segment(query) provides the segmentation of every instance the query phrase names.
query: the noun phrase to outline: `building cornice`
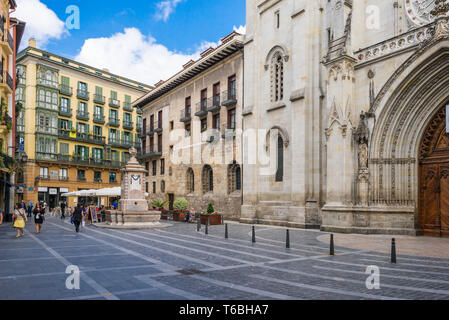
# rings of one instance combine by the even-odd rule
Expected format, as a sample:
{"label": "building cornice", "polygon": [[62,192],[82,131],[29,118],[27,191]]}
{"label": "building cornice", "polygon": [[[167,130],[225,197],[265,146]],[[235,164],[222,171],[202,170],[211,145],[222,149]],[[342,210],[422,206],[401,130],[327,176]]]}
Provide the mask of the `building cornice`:
{"label": "building cornice", "polygon": [[201,54],[201,58],[195,62],[192,61],[184,65],[184,69],[166,81],[161,81],[157,84],[156,88],[134,102],[131,106],[140,108],[155,100],[182,84],[227,58],[237,52],[243,49],[244,45],[244,36],[235,32],[222,39],[222,44],[216,48],[211,50],[210,48]]}
{"label": "building cornice", "polygon": [[[32,47],[28,47],[19,53],[16,60],[17,64],[19,64],[27,57],[32,57],[42,62],[41,64],[53,64],[59,67],[63,68],[68,69],[104,80],[112,83],[130,88],[140,92],[145,93],[149,92],[153,87],[149,85],[126,78],[79,62],[69,59],[65,58],[61,56]],[[62,61],[58,61],[41,56],[30,51],[37,51],[42,54],[46,54],[54,58],[60,59]],[[79,67],[92,70],[95,72],[91,72],[88,70],[80,69]],[[64,60],[68,62],[69,64],[61,62]],[[78,68],[70,64],[70,63],[74,64],[78,66]],[[111,77],[104,76],[103,74],[110,76]],[[98,72],[102,74],[102,75],[96,73]],[[134,83],[135,85],[131,84]]]}

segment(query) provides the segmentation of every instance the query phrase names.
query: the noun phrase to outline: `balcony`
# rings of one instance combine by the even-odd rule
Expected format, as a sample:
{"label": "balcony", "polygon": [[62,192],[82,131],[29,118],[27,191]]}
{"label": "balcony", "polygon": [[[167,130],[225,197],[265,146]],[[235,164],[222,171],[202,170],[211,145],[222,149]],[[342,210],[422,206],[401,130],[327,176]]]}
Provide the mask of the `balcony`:
{"label": "balcony", "polygon": [[77,179],[78,182],[86,182],[87,181],[86,177],[80,176],[78,176]]}
{"label": "balcony", "polygon": [[59,90],[59,83],[51,80],[49,80],[42,78],[37,78],[37,85],[45,86],[50,88]]}
{"label": "balcony", "polygon": [[0,158],[4,166],[4,168],[12,168],[12,167],[14,163],[14,159],[8,155],[3,153],[0,153]]}
{"label": "balcony", "polygon": [[78,89],[77,92],[77,98],[83,100],[88,101],[89,99],[89,92],[86,92],[88,91]]}
{"label": "balcony", "polygon": [[[90,158],[78,155],[68,155],[56,154],[48,153],[36,152],[36,160],[39,162],[49,162],[51,163],[56,162],[67,165],[72,165],[89,167],[108,168],[118,169],[125,164],[117,160],[104,159],[100,159]],[[62,177],[59,179],[62,181],[68,181],[68,178]]]}
{"label": "balcony", "polygon": [[1,45],[2,49],[6,55],[6,56],[14,54],[13,53],[14,43],[11,34],[8,30],[5,30],[1,39]]}
{"label": "balcony", "polygon": [[78,110],[77,113],[77,119],[80,120],[85,121],[89,121],[89,112],[82,111]]}
{"label": "balcony", "polygon": [[129,112],[133,112],[133,107],[132,109],[131,103],[127,102],[125,102],[124,105],[124,110]]}
{"label": "balcony", "polygon": [[186,122],[191,122],[191,108],[189,107],[182,110],[181,109],[180,122],[181,122],[188,123]]}
{"label": "balcony", "polygon": [[78,142],[82,142],[99,145],[103,146],[106,145],[106,138],[102,136],[89,134],[85,133],[80,133],[67,130],[62,130],[61,128],[58,132],[59,139],[69,140]]}
{"label": "balcony", "polygon": [[98,94],[94,94],[93,99],[95,104],[96,103],[102,105],[106,104],[105,103],[105,96],[100,95]]}
{"label": "balcony", "polygon": [[60,107],[59,111],[59,115],[64,117],[68,117],[71,118],[72,116],[72,110],[71,108],[63,107],[65,108],[61,107]]}
{"label": "balcony", "polygon": [[8,71],[4,70],[3,71],[2,73],[0,70],[0,87],[8,91],[8,93],[12,93],[13,89],[13,80]]}
{"label": "balcony", "polygon": [[147,152],[143,152],[143,151],[138,155],[138,159],[143,160],[149,159],[162,156],[162,152],[156,151],[149,150],[151,151]]}
{"label": "balcony", "polygon": [[108,126],[119,128],[120,126],[120,120],[115,118],[110,118],[108,124]]}
{"label": "balcony", "polygon": [[48,127],[43,126],[39,125],[36,125],[36,132],[37,134],[54,135],[58,136],[58,128]]}
{"label": "balcony", "polygon": [[237,104],[236,89],[229,91],[224,91],[222,95],[223,95],[223,99],[222,106],[228,107],[232,107],[236,105]]}
{"label": "balcony", "polygon": [[136,108],[136,110],[137,114],[142,115],[143,113],[143,112],[140,108]]}
{"label": "balcony", "polygon": [[61,95],[70,96],[74,95],[73,94],[73,88],[69,86],[65,85],[61,85],[63,84],[59,85],[59,91]]}
{"label": "balcony", "polygon": [[109,101],[109,106],[113,108],[118,109],[120,108],[120,101],[115,99],[110,98]]}
{"label": "balcony", "polygon": [[94,114],[93,122],[97,124],[99,124],[104,125],[105,123],[105,116],[100,114]]}
{"label": "balcony", "polygon": [[212,113],[219,112],[221,108],[221,97],[219,93],[212,98],[208,99],[208,106],[207,111]]}
{"label": "balcony", "polygon": [[155,133],[159,133],[163,132],[162,120],[161,122],[160,120],[154,123],[154,131]]}
{"label": "balcony", "polygon": [[127,130],[133,130],[134,128],[133,122],[131,121],[125,121],[124,119],[123,124],[123,128]]}
{"label": "balcony", "polygon": [[37,103],[37,108],[39,108],[52,111],[59,112],[59,105],[57,104],[50,103],[46,101],[42,101],[38,100]]}
{"label": "balcony", "polygon": [[207,107],[208,99],[203,99],[202,101],[196,104],[196,111],[195,116],[202,118],[203,117],[207,116],[208,110],[207,112]]}
{"label": "balcony", "polygon": [[133,142],[130,140],[114,138],[109,138],[108,142],[109,142],[108,144],[113,147],[122,148],[128,149],[134,146]]}

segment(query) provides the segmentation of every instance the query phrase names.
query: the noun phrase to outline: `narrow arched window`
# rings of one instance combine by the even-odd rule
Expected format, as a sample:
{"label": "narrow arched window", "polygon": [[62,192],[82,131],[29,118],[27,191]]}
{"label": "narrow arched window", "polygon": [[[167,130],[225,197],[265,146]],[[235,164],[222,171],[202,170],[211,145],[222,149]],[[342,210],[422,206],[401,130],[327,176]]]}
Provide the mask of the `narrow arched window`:
{"label": "narrow arched window", "polygon": [[273,56],[271,67],[271,98],[272,102],[277,102],[283,100],[284,90],[283,86],[284,84],[284,69],[283,58],[280,52],[276,52]]}
{"label": "narrow arched window", "polygon": [[194,172],[192,168],[189,168],[187,172],[187,192],[190,193],[194,193],[195,190],[194,185]]}
{"label": "narrow arched window", "polygon": [[228,166],[228,193],[230,193],[241,190],[241,170],[240,165],[236,164],[232,164]]}
{"label": "narrow arched window", "polygon": [[212,169],[209,165],[205,165],[203,169],[202,181],[203,185],[203,193],[213,192],[214,187],[213,180],[213,173]]}
{"label": "narrow arched window", "polygon": [[276,178],[276,182],[281,182],[283,181],[284,171],[284,142],[282,138],[283,137],[278,137],[277,148],[277,165]]}
{"label": "narrow arched window", "polygon": [[236,177],[236,190],[240,191],[241,189],[241,170],[240,166],[237,166],[235,173]]}

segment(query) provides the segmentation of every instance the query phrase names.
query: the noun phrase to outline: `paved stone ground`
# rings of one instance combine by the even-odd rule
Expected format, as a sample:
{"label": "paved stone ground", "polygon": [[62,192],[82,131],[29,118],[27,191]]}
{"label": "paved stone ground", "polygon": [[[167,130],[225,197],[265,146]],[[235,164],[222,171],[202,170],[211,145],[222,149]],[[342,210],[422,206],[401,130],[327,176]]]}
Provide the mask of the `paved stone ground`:
{"label": "paved stone ground", "polygon": [[[197,232],[194,224],[174,223],[173,227],[159,230],[105,230],[90,226],[83,228],[81,234],[75,234],[73,226],[56,218],[48,218],[40,235],[33,234],[34,224],[28,224],[25,238],[15,240],[15,232],[10,225],[0,225],[0,299],[71,299],[98,300],[103,299],[196,300],[211,299],[215,300],[338,299],[449,299],[449,259],[411,255],[402,255],[398,246],[398,264],[390,264],[389,254],[372,250],[336,247],[336,256],[329,256],[328,244],[321,241],[325,233],[302,230],[290,230],[291,249],[285,249],[285,228],[256,226],[257,243],[251,244],[251,226],[229,223],[229,240],[224,240],[224,226],[209,227],[209,235]],[[65,272],[68,265],[77,265],[81,271],[81,290],[68,290],[65,285],[68,276]],[[380,270],[380,290],[369,290],[366,286],[366,267],[373,265],[378,266]],[[340,235],[335,235],[337,244]]]}

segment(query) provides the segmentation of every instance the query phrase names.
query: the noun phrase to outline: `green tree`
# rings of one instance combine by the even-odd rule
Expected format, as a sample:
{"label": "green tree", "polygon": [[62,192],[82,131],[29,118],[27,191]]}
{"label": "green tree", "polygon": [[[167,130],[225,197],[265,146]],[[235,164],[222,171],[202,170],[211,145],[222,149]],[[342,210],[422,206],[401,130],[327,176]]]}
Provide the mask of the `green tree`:
{"label": "green tree", "polygon": [[209,203],[207,210],[207,213],[212,214],[215,212],[214,208],[212,203]]}

